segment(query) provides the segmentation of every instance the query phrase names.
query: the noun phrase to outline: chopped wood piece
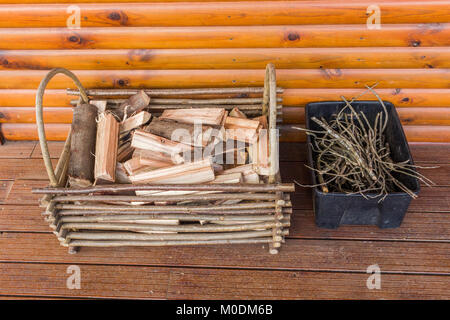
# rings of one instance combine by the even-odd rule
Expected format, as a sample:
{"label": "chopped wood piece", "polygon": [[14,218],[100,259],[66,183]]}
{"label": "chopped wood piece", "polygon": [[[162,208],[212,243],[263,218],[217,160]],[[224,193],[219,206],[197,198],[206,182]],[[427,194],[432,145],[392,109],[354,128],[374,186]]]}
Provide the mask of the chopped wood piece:
{"label": "chopped wood piece", "polygon": [[251,162],[254,166],[256,172],[261,175],[269,175],[270,171],[269,154],[269,138],[267,129],[262,129],[259,133],[257,142],[249,146],[249,151]]}
{"label": "chopped wood piece", "polygon": [[92,184],[94,177],[94,169],[95,159],[94,155],[95,151],[97,126],[96,122],[97,112],[97,107],[90,104],[82,104],[74,108],[73,120],[71,127],[71,137],[70,156],[68,169],[69,183],[70,187],[86,187]]}
{"label": "chopped wood piece", "polygon": [[259,121],[252,120],[233,117],[228,116],[225,122],[226,138],[229,139],[241,141],[249,143],[254,143],[257,138],[257,134],[261,125]]}
{"label": "chopped wood piece", "polygon": [[134,157],[130,159],[123,163],[123,166],[127,173],[130,175],[136,174],[139,170],[145,168],[146,166],[142,164],[141,163],[139,158]]}
{"label": "chopped wood piece", "polygon": [[268,129],[268,123],[267,116],[263,115],[262,116],[256,117],[251,120],[259,121],[261,125],[261,128],[264,129]]}
{"label": "chopped wood piece", "polygon": [[100,182],[105,181],[115,182],[115,171],[116,167],[118,146],[119,128],[119,123],[111,113],[102,113],[99,117],[99,121],[97,127],[97,133],[95,157],[95,180]]}
{"label": "chopped wood piece", "polygon": [[117,115],[121,120],[125,117],[123,116],[129,117],[133,115],[133,114],[141,111],[150,104],[150,97],[142,90],[136,94],[131,96],[120,105],[115,111]]}
{"label": "chopped wood piece", "polygon": [[99,114],[104,113],[107,109],[107,101],[105,100],[90,100],[89,103],[97,107],[98,112]]}
{"label": "chopped wood piece", "polygon": [[139,172],[138,174],[130,176],[131,183],[155,183],[180,184],[203,183],[213,181],[215,177],[212,165],[211,159],[207,158],[202,160],[169,167],[160,169]]}
{"label": "chopped wood piece", "polygon": [[126,120],[121,122],[120,127],[120,132],[123,133],[135,129],[144,125],[151,119],[151,114],[145,111],[142,111],[131,117],[126,119]]}
{"label": "chopped wood piece", "polygon": [[224,184],[233,183],[240,183],[244,182],[242,173],[238,172],[234,172],[236,173],[221,174],[217,175],[215,179],[210,183],[226,183]]}
{"label": "chopped wood piece", "polygon": [[185,123],[173,120],[166,120],[158,118],[153,120],[144,130],[151,133],[171,140],[198,147],[205,147],[211,139],[211,136],[214,129],[209,126],[200,124],[196,125],[188,123]]}
{"label": "chopped wood piece", "polygon": [[226,174],[239,172],[245,175],[246,174],[248,174],[254,172],[254,169],[252,164],[247,164],[243,165],[237,166],[236,167],[224,170],[222,173],[222,174]]}
{"label": "chopped wood piece", "polygon": [[156,152],[149,150],[141,149],[138,148],[134,149],[133,157],[138,157],[145,161],[146,160],[156,160],[164,162],[166,162],[174,164],[179,164],[184,163],[184,158],[179,154],[175,154],[171,155],[163,152]]}
{"label": "chopped wood piece", "polygon": [[117,160],[118,162],[122,162],[126,161],[130,159],[133,153],[134,149],[131,145],[131,141],[127,141],[127,142],[121,144],[118,149]]}
{"label": "chopped wood piece", "polygon": [[229,116],[239,118],[247,119],[247,116],[240,110],[236,107],[234,108],[229,112]]}
{"label": "chopped wood piece", "polygon": [[226,110],[223,108],[199,108],[197,109],[171,109],[165,110],[160,117],[160,119],[168,119],[191,124],[200,123],[207,125],[221,125],[226,114]]}
{"label": "chopped wood piece", "polygon": [[243,174],[243,179],[244,183],[258,184],[260,183],[260,179],[258,174],[255,172],[248,172]]}
{"label": "chopped wood piece", "polygon": [[131,143],[132,147],[142,149],[148,150],[156,152],[161,152],[166,153],[172,156],[173,155],[192,150],[192,147],[178,142],[172,141],[168,139],[146,132],[142,130],[136,130],[133,135]]}
{"label": "chopped wood piece", "polygon": [[126,184],[130,184],[131,182],[127,174],[123,164],[119,162],[117,162],[116,169],[116,177],[115,182],[117,183]]}

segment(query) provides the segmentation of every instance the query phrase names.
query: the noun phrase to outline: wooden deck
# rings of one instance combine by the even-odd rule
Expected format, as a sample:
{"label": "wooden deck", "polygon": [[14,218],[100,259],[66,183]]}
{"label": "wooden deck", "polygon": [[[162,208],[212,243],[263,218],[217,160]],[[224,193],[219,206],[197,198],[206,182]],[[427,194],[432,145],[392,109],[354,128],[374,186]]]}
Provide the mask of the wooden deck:
{"label": "wooden deck", "polygon": [[[343,227],[336,230],[319,229],[314,224],[310,190],[301,188],[292,196],[294,207],[293,222],[289,237],[278,255],[271,255],[259,245],[147,248],[83,248],[77,255],[69,255],[66,248],[61,247],[40,214],[37,195],[31,194],[30,188],[47,185],[46,175],[37,142],[7,142],[0,150],[0,298],[121,298],[168,299],[450,299],[450,144],[412,144],[411,148],[416,164],[438,164],[439,168],[426,170],[426,175],[436,182],[437,186],[432,188],[423,187],[419,199],[413,201],[402,226],[397,229],[382,229],[361,226]],[[309,183],[308,173],[303,165],[306,145],[299,143],[283,143],[281,147],[281,170],[284,182],[294,180]],[[66,283],[68,276],[67,267],[75,264],[81,269],[81,289],[68,290]],[[370,274],[366,273],[367,267],[375,264],[381,268],[381,289],[367,289],[366,282]],[[51,152],[56,161],[63,143],[51,143]]]}

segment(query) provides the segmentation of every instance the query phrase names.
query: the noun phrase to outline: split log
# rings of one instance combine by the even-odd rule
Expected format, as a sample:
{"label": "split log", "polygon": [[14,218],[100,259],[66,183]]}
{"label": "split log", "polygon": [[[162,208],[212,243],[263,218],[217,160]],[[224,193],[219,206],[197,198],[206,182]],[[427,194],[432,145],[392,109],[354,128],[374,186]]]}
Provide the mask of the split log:
{"label": "split log", "polygon": [[229,139],[241,141],[248,143],[252,143],[256,142],[258,132],[261,126],[259,121],[249,119],[245,119],[227,116],[224,126],[226,130],[226,138]]}
{"label": "split log", "polygon": [[232,117],[247,119],[247,117],[241,110],[236,107],[235,107],[229,112],[229,116]]}
{"label": "split log", "polygon": [[94,168],[95,160],[94,156],[95,150],[95,145],[97,126],[96,122],[97,112],[97,107],[90,104],[82,104],[74,108],[74,113],[71,128],[71,140],[69,166],[68,169],[69,183],[71,187],[87,187],[92,184],[94,177]]}
{"label": "split log", "polygon": [[150,97],[141,89],[139,92],[131,96],[120,105],[115,111],[117,116],[122,120],[125,116],[128,117],[132,116],[133,114],[141,111],[150,104]]}
{"label": "split log", "polygon": [[115,173],[117,158],[119,127],[119,123],[111,113],[104,113],[100,115],[97,130],[95,161],[95,180],[101,182],[106,181],[115,182]]}
{"label": "split log", "polygon": [[122,162],[126,161],[130,159],[134,151],[134,149],[131,145],[131,141],[127,141],[119,145],[117,156],[117,160],[118,162]]}
{"label": "split log", "polygon": [[186,123],[168,119],[166,120],[159,118],[157,119],[153,119],[151,123],[144,128],[145,131],[168,139],[197,147],[205,147],[211,139],[213,128],[209,126],[205,125],[195,125],[190,123]]}
{"label": "split log", "polygon": [[170,154],[162,152],[158,152],[142,149],[136,148],[133,153],[133,157],[137,157],[141,159],[141,161],[148,162],[154,161],[155,160],[163,162],[166,162],[174,164],[180,164],[184,162],[184,158],[181,155],[177,154],[170,155]]}
{"label": "split log", "polygon": [[211,183],[240,183],[244,182],[242,173],[238,172],[234,173],[230,173],[217,175],[213,182]]}
{"label": "split log", "polygon": [[178,154],[182,152],[190,152],[193,147],[183,144],[149,133],[142,130],[136,130],[133,134],[131,146],[135,148],[143,149],[152,151],[157,152],[161,152],[166,153],[172,156]]}
{"label": "split log", "polygon": [[214,172],[212,166],[211,158],[207,158],[202,160],[160,169],[143,172],[130,176],[131,183],[152,183],[175,184],[185,184],[204,183],[212,181],[215,179]]}
{"label": "split log", "polygon": [[206,125],[218,126],[221,125],[227,113],[224,108],[204,108],[202,109],[169,109],[165,110],[160,117],[161,120],[166,119],[173,120],[181,122],[194,124],[199,123]]}
{"label": "split log", "polygon": [[151,114],[145,111],[141,111],[135,115],[121,122],[120,127],[120,133],[128,132],[129,131],[140,127],[146,124],[151,118]]}
{"label": "split log", "polygon": [[130,159],[123,163],[123,166],[128,175],[132,175],[137,173],[140,169],[146,168],[146,166],[141,164],[140,161],[140,159],[136,157],[134,157]]}

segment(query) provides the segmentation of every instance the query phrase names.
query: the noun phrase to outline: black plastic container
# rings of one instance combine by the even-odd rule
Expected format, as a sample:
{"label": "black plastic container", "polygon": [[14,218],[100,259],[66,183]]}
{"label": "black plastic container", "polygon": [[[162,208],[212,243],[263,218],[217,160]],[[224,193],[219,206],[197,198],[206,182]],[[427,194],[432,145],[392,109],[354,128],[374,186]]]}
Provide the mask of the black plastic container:
{"label": "black plastic container", "polygon": [[[313,202],[316,225],[325,228],[336,228],[341,225],[376,225],[381,228],[394,228],[400,226],[412,198],[404,192],[395,192],[388,194],[384,200],[379,203],[379,198],[367,199],[359,194],[349,195],[338,192],[325,193],[316,186],[313,190]],[[389,118],[385,132],[390,148],[392,160],[396,162],[409,160],[410,165],[413,161],[400,120],[394,106],[388,102],[384,102],[388,112]],[[306,128],[313,130],[322,130],[310,117],[324,118],[328,121],[345,106],[345,102],[333,101],[331,102],[323,102],[311,103],[306,106]],[[384,111],[379,101],[359,101],[351,103],[356,112],[363,111],[370,123],[374,123],[376,114]],[[394,176],[417,195],[420,189],[418,179],[407,175],[398,174]],[[311,148],[312,137],[308,135],[308,162],[311,167],[315,167],[315,155]],[[315,172],[311,171],[313,184],[318,184]],[[376,195],[368,193],[368,195]]]}

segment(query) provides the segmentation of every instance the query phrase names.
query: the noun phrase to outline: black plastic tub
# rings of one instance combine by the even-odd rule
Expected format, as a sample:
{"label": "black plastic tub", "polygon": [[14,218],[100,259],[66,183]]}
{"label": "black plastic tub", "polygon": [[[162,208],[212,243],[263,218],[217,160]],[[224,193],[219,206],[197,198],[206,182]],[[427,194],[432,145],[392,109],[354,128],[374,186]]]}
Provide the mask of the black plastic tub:
{"label": "black plastic tub", "polygon": [[[314,187],[313,192],[313,202],[316,226],[326,228],[336,228],[341,225],[376,225],[381,228],[394,228],[400,226],[412,198],[404,192],[395,192],[388,194],[384,200],[380,202],[380,198],[365,198],[359,194],[348,195],[340,192],[331,192],[325,193],[318,187]],[[396,162],[409,160],[410,165],[413,161],[400,120],[393,104],[384,102],[388,112],[389,118],[385,132],[390,148],[392,160]],[[335,101],[323,102],[311,103],[306,106],[306,128],[313,130],[321,130],[319,126],[311,120],[311,117],[321,118],[322,117],[328,121],[345,106],[345,102]],[[363,111],[370,123],[374,123],[376,114],[384,111],[379,101],[359,101],[351,103],[356,112]],[[420,189],[418,179],[407,175],[398,174],[394,176],[417,195]],[[308,135],[308,162],[311,167],[315,167],[315,155],[311,147],[312,137]],[[318,184],[315,172],[311,170],[313,185]],[[377,195],[368,193],[371,197]]]}

